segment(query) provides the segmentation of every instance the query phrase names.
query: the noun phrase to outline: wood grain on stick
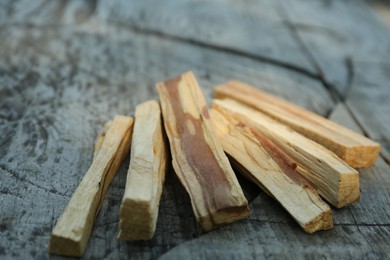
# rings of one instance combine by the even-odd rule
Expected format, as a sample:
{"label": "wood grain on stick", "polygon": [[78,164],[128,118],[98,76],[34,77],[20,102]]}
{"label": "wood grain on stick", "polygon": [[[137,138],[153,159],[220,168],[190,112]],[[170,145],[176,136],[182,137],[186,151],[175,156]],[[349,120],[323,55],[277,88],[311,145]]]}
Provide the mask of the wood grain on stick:
{"label": "wood grain on stick", "polygon": [[222,100],[213,100],[213,108],[220,112],[231,116],[259,132],[267,137],[281,149],[298,163],[297,171],[313,184],[323,198],[336,207],[341,207],[358,202],[360,194],[359,187],[359,176],[358,172],[349,166],[332,152],[320,145],[289,128],[289,127],[276,121],[259,111],[234,100],[224,99]]}
{"label": "wood grain on stick", "polygon": [[320,230],[330,229],[333,226],[332,213],[330,208],[319,196],[317,191],[301,176],[294,170],[297,166],[294,160],[282,151],[269,139],[259,132],[246,126],[228,115],[223,115],[212,108],[209,113],[214,124],[216,133],[222,144],[225,152],[236,162],[232,165],[239,164],[238,170],[277,200],[290,214],[306,232],[311,233]]}
{"label": "wood grain on stick", "polygon": [[231,98],[253,107],[270,116],[276,120],[288,125],[296,131],[309,138],[319,143],[332,151],[351,166],[356,168],[372,166],[379,155],[380,149],[380,145],[362,135],[312,112],[304,109],[293,104],[238,81],[230,81],[215,88],[215,94],[216,98]]}
{"label": "wood grain on stick", "polygon": [[93,225],[93,223],[100,209],[108,187],[111,182],[124,158],[128,155],[130,147],[133,121],[132,117],[116,116],[111,123],[106,124],[102,134],[98,137],[95,148],[94,158],[92,164],[72,196],[68,204],[53,230],[50,240],[49,249],[49,253],[70,256],[82,256],[86,247]]}
{"label": "wood grain on stick", "polygon": [[163,133],[161,112],[159,103],[153,100],[142,103],[136,107],[135,116],[135,120],[132,139],[130,166],[127,174],[127,178],[125,190],[121,205],[120,214],[119,233],[118,238],[122,240],[148,240],[153,238],[156,227],[159,205],[166,174],[167,162],[167,147]]}
{"label": "wood grain on stick", "polygon": [[228,223],[247,217],[250,213],[247,201],[219,141],[214,134],[212,124],[204,97],[192,72],[188,72],[164,82],[158,83],[157,87],[160,97],[166,133],[169,139],[174,170],[190,196],[193,210],[196,218],[204,230],[208,231]]}

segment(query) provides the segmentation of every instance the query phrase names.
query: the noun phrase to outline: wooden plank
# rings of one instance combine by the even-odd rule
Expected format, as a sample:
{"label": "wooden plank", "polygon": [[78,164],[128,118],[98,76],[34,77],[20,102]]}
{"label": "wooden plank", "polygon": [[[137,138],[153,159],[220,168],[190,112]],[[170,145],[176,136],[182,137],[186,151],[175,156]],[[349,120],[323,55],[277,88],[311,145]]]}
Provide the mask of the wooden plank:
{"label": "wooden plank", "polygon": [[92,229],[93,223],[100,209],[109,184],[116,173],[122,161],[129,152],[131,137],[131,129],[133,122],[133,118],[121,116],[116,116],[108,130],[101,145],[97,156],[93,161],[91,166],[83,178],[53,230],[49,246],[50,253],[71,256],[82,256],[86,246]]}
{"label": "wooden plank", "polygon": [[244,196],[232,169],[220,143],[214,136],[207,106],[201,91],[192,72],[188,72],[175,78],[157,84],[157,89],[159,93],[161,102],[165,128],[170,144],[173,166],[177,175],[190,196],[193,210],[197,220],[205,231],[211,230],[223,225],[246,217],[250,214],[247,201]]}
{"label": "wooden plank", "polygon": [[390,164],[390,142],[386,141],[381,141],[382,150],[381,152],[381,156],[385,159],[388,164]]}
{"label": "wooden plank", "polygon": [[[390,185],[390,181],[387,177],[390,173],[390,167],[386,164],[382,158],[378,158],[376,166],[359,170],[361,198],[358,204],[349,207],[345,209],[334,210],[334,219],[335,225],[340,224],[344,224],[355,223],[359,225],[368,225],[388,225],[390,222],[390,218],[387,212],[390,210],[387,202],[390,198],[390,192],[387,187]],[[362,132],[362,130],[351,115],[347,107],[342,102],[335,107],[330,116],[331,120],[348,127],[357,132]],[[375,215],[371,213],[375,211]]]}
{"label": "wooden plank", "polygon": [[240,121],[265,135],[298,163],[298,172],[311,182],[319,191],[320,195],[330,203],[336,207],[341,207],[358,202],[359,198],[359,177],[357,172],[346,164],[333,153],[322,146],[314,142],[295,132],[288,127],[279,123],[276,121],[256,110],[246,106],[234,100],[225,99],[223,100],[213,100],[212,107],[221,113],[230,115]]}
{"label": "wooden plank", "polygon": [[158,102],[152,100],[143,103],[137,106],[135,112],[135,121],[132,138],[130,166],[128,171],[125,191],[122,200],[120,213],[119,232],[118,238],[122,240],[151,240],[155,232],[158,214],[160,200],[165,179],[167,167],[167,147],[164,140],[160,106]]}
{"label": "wooden plank", "polygon": [[329,116],[329,119],[334,122],[350,129],[362,135],[364,134],[362,130],[357,123],[352,117],[350,112],[347,107],[344,103],[340,102],[334,108]]}
{"label": "wooden plank", "polygon": [[[121,28],[110,24],[103,26],[96,26],[92,23],[79,28],[66,27],[54,28],[25,27],[21,26],[11,30],[4,29],[4,45],[5,55],[17,49],[27,57],[37,51],[45,54],[42,62],[49,62],[54,59],[64,65],[72,64],[84,72],[90,72],[94,75],[89,82],[94,86],[106,82],[113,86],[114,96],[119,98],[120,102],[109,97],[108,103],[119,105],[124,113],[130,109],[134,109],[137,104],[151,98],[157,97],[154,87],[155,82],[182,72],[184,66],[191,67],[199,77],[199,82],[203,86],[206,100],[210,101],[214,86],[231,78],[242,80],[254,85],[262,84],[266,90],[322,115],[326,114],[333,106],[333,102],[319,80],[284,67],[249,59],[245,57],[185,43],[166,38],[150,35],[145,35],[127,31],[126,35],[122,34]],[[86,102],[95,97],[92,93],[107,95],[102,87],[96,89],[92,88],[86,91],[87,96],[79,97],[80,101]],[[77,53],[77,59],[72,59],[60,50],[65,50],[69,53]],[[101,110],[105,103],[88,104]],[[9,60],[17,65],[20,61],[10,56]],[[114,55],[118,49],[122,49],[125,55]],[[59,87],[65,87],[66,82],[58,82]],[[131,96],[131,102],[126,102],[125,96]],[[106,40],[101,40],[101,35],[107,35]],[[97,48],[85,48],[92,44]],[[140,76],[145,73],[149,73],[148,77]],[[63,99],[70,97],[65,95]],[[85,33],[86,31],[95,33]]]}
{"label": "wooden plank", "polygon": [[65,25],[78,25],[89,19],[93,13],[96,6],[96,2],[81,2],[77,1],[63,2],[46,2],[42,0],[31,2],[27,2],[22,5],[15,3],[12,1],[5,1],[4,6],[0,5],[1,9],[0,14],[0,25],[4,25],[4,26],[23,23],[33,25],[46,26],[49,20],[52,26]]}
{"label": "wooden plank", "polygon": [[230,81],[215,88],[215,96],[220,99],[229,98],[237,100],[256,109],[289,126],[303,135],[321,144],[332,151],[352,167],[357,168],[373,166],[380,152],[380,145],[377,143],[353,131],[316,114],[286,101],[278,98],[260,90],[238,81]]}
{"label": "wooden plank", "polygon": [[[200,2],[193,0],[178,1],[174,0],[166,0],[163,5],[160,1],[153,0],[133,3],[121,2],[117,3],[111,2],[103,2],[98,7],[98,13],[99,19],[106,20],[135,28],[138,31],[153,34],[165,35],[169,37],[225,51],[237,52],[244,56],[257,57],[291,65],[300,69],[306,70],[312,73],[317,73],[316,69],[303,51],[291,32],[283,23],[285,19],[280,16],[280,3],[273,1],[252,2],[248,4],[234,1],[222,1]],[[268,34],[266,41],[262,35]],[[188,31],[189,24],[193,29]],[[175,12],[174,18],[170,15]]]}
{"label": "wooden plank", "polygon": [[366,135],[380,143],[382,147],[381,155],[389,164],[390,160],[390,144],[390,138],[388,134],[390,130],[390,110],[387,101],[390,97],[388,89],[388,84],[390,77],[387,72],[390,68],[390,62],[376,62],[360,60],[354,61],[355,75],[353,78],[350,92],[346,100],[346,104],[356,120],[364,130]]}
{"label": "wooden plank", "polygon": [[238,259],[254,258],[258,259],[275,258],[288,258],[301,259],[307,257],[318,257],[331,258],[337,255],[341,258],[345,259],[356,258],[370,258],[387,259],[390,255],[390,248],[389,243],[390,227],[386,226],[368,226],[342,225],[336,226],[331,230],[310,235],[300,231],[298,227],[287,223],[256,221],[249,221],[236,223],[182,244],[172,249],[160,257],[162,259],[186,259],[190,258],[203,259],[227,259],[231,258]]}
{"label": "wooden plank", "polygon": [[390,143],[390,139],[389,135],[390,129],[390,106],[386,104],[390,98],[389,84],[390,76],[388,72],[390,69],[390,62],[378,62],[356,61],[354,63],[356,74],[353,80],[350,92],[346,100],[346,104],[349,108],[353,115],[369,137],[385,145]]}
{"label": "wooden plank", "polygon": [[[387,56],[390,45],[390,36],[388,32],[388,28],[378,16],[367,1],[350,2],[346,1],[330,1],[328,5],[320,1],[304,2],[293,0],[282,1],[283,8],[287,14],[286,18],[295,29],[300,39],[308,52],[319,66],[325,80],[330,88],[335,88],[344,98],[348,93],[352,77],[357,75],[354,64],[354,60],[362,60],[374,62],[387,62]],[[362,75],[369,75],[367,72]],[[360,18],[364,16],[364,21]]]}
{"label": "wooden plank", "polygon": [[285,154],[267,138],[255,130],[245,126],[231,117],[225,116],[214,110],[210,109],[210,116],[214,124],[217,135],[221,141],[224,151],[240,165],[244,168],[243,174],[276,199],[292,216],[297,222],[306,232],[310,233],[331,228],[333,225],[331,209],[326,203],[322,201],[317,192],[306,180],[295,171],[296,164],[289,156]]}
{"label": "wooden plank", "polygon": [[[120,17],[121,25],[105,21],[100,17],[117,18],[119,8],[127,15],[133,8],[123,8],[119,2],[93,1],[81,4],[87,6],[97,3],[96,11],[87,10],[92,15],[87,23],[62,26],[71,17],[77,20],[82,8],[73,13],[65,9],[62,16],[59,6],[69,7],[77,2],[31,1],[22,4],[16,1],[1,1],[0,20],[5,22],[0,29],[0,97],[0,194],[0,258],[48,258],[47,249],[50,232],[75,188],[90,165],[92,142],[98,128],[117,113],[126,113],[145,100],[157,97],[154,83],[189,68],[195,71],[207,99],[211,100],[214,86],[232,78],[242,80],[322,115],[333,109],[334,104],[319,80],[267,61],[260,62],[249,58],[145,33],[136,31]],[[388,258],[388,227],[389,222],[388,195],[389,167],[379,159],[375,167],[362,170],[360,175],[362,191],[359,204],[334,211],[334,223],[344,223],[331,230],[307,236],[281,206],[263,193],[250,204],[253,221],[244,220],[204,236],[196,225],[188,195],[173,173],[168,175],[163,193],[155,238],[141,243],[124,243],[116,239],[119,207],[126,180],[126,165],[122,166],[110,185],[100,213],[97,218],[84,257],[89,258],[126,258],[155,259],[168,250],[168,256],[180,256],[177,251],[186,252],[193,258],[243,258],[254,255],[260,258],[319,258]],[[370,11],[366,4],[356,12],[357,1],[298,1],[286,2],[287,11],[301,8],[301,13],[291,13],[300,36],[313,57],[329,58],[320,65],[326,80],[330,72],[348,82],[348,70],[345,64],[346,58],[351,57],[353,64],[356,56],[375,59],[378,52],[385,50],[380,56],[386,60],[388,51],[384,38],[388,36],[377,25],[367,24]],[[267,8],[251,8],[255,5],[268,5],[276,2],[263,0],[255,3],[234,2],[250,9],[255,15],[239,11],[247,24],[248,32],[254,32],[258,21],[264,22],[263,17],[276,15]],[[184,2],[172,4],[164,6],[167,11],[159,14],[165,20],[186,29],[172,12],[171,5],[181,14],[181,8],[188,8]],[[223,34],[234,35],[233,30],[226,31],[225,21],[221,12],[218,18],[206,14],[200,17],[212,25],[214,17],[222,27],[218,36],[218,27],[208,36],[217,38]],[[382,109],[379,115],[386,116],[386,87],[384,93],[371,96],[361,107],[372,109],[368,104],[375,104]],[[132,19],[150,19],[157,12],[151,2]],[[359,65],[351,69],[355,76],[371,76],[373,64]],[[273,34],[267,20],[261,33],[272,38],[286,31],[280,30]],[[361,84],[361,90],[354,109],[371,89],[368,84]],[[290,55],[282,42],[274,54],[278,56]],[[340,220],[338,213],[353,212],[357,225],[352,218]],[[199,9],[222,3],[209,2],[207,6],[198,2],[191,5]],[[44,6],[31,16],[28,12],[43,2]],[[360,116],[377,124],[371,115],[364,114]],[[371,47],[361,50],[361,42],[370,43]],[[288,23],[286,17],[281,17],[280,25]],[[348,24],[347,28],[339,33],[339,28]],[[254,48],[260,41],[252,41]],[[106,8],[106,3],[116,8]],[[65,22],[57,25],[59,18]],[[13,14],[16,19],[9,19]]]}
{"label": "wooden plank", "polygon": [[[390,184],[390,181],[388,177],[390,173],[390,166],[381,158],[379,158],[375,166],[368,168],[359,170],[361,193],[361,198],[358,204],[351,206],[348,210],[348,212],[339,212],[335,211],[335,220],[338,222],[347,223],[356,223],[363,226],[368,224],[371,225],[390,225],[390,217],[388,213],[390,209],[388,202],[390,199],[390,192],[388,188]],[[362,131],[360,127],[353,118],[347,107],[343,104],[339,104],[330,116],[331,120],[343,125],[347,126],[357,132]],[[371,213],[375,211],[375,215]],[[339,216],[339,221],[336,217]]]}

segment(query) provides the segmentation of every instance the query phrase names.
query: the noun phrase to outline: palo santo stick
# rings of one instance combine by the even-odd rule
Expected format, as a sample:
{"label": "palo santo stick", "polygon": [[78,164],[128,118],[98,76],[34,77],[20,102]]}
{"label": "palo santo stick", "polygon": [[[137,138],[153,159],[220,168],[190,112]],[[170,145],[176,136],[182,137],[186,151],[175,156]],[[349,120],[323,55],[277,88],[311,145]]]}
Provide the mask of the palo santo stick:
{"label": "palo santo stick", "polygon": [[148,101],[137,106],[135,113],[135,121],[132,140],[130,165],[127,176],[126,186],[120,209],[120,228],[118,238],[122,240],[147,240],[152,239],[156,228],[159,204],[160,199],[166,174],[167,160],[167,146],[164,139],[160,106],[157,101]]}
{"label": "palo santo stick", "polygon": [[165,127],[170,143],[173,167],[181,182],[189,194],[196,219],[206,232],[228,223],[247,217],[250,213],[247,200],[244,196],[240,186],[219,141],[215,138],[204,97],[192,72],[188,72],[175,78],[160,83],[156,86],[160,96]]}
{"label": "palo santo stick", "polygon": [[253,107],[281,122],[289,126],[303,135],[321,144],[332,151],[351,166],[356,168],[372,166],[379,155],[381,145],[355,132],[314,113],[309,111],[250,86],[238,81],[230,81],[215,88],[215,94],[216,98],[231,98]]}
{"label": "palo santo stick", "polygon": [[128,155],[131,141],[131,133],[133,121],[132,117],[116,116],[106,132],[101,135],[98,139],[96,147],[98,152],[93,160],[92,164],[72,196],[68,204],[53,230],[52,233],[49,246],[49,252],[53,254],[57,254],[69,256],[82,256],[92,229],[93,223],[100,209],[109,184],[117,171],[123,159]]}
{"label": "palo santo stick", "polygon": [[290,214],[306,232],[311,233],[320,230],[330,229],[333,225],[332,214],[330,207],[324,202],[320,198],[317,191],[301,176],[295,172],[297,164],[266,137],[259,132],[244,125],[229,116],[224,116],[211,108],[210,116],[215,126],[216,133],[221,142],[226,153],[245,169],[242,173],[249,179],[253,181],[278,201]]}
{"label": "palo santo stick", "polygon": [[298,171],[317,188],[321,196],[336,207],[341,207],[358,202],[360,193],[359,190],[359,177],[358,172],[349,166],[333,153],[322,146],[292,130],[288,127],[276,121],[256,110],[233,100],[226,99],[222,100],[213,100],[213,108],[225,115],[229,115],[261,133],[268,138],[298,163]]}

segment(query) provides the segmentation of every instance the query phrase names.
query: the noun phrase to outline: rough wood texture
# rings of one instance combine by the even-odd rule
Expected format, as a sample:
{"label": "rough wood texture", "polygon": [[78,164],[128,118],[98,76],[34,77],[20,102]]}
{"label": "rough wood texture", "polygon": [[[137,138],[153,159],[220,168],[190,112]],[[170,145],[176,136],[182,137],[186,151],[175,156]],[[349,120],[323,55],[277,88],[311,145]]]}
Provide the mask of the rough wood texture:
{"label": "rough wood texture", "polygon": [[[49,248],[50,253],[69,256],[82,256],[88,241],[93,225],[95,219],[102,205],[108,187],[116,173],[122,161],[129,153],[131,138],[131,130],[133,123],[133,118],[121,116],[116,116],[110,125],[106,133],[99,138],[97,144],[98,152],[93,161],[91,166],[80,183],[52,232]],[[103,141],[99,144],[102,137]]]}
{"label": "rough wood texture", "polygon": [[212,107],[223,114],[231,116],[260,132],[273,141],[279,147],[296,161],[299,165],[297,171],[312,183],[316,187],[323,198],[336,207],[341,207],[359,202],[359,176],[357,172],[346,164],[334,154],[320,145],[295,132],[288,127],[283,125],[260,112],[250,107],[244,105],[234,100],[225,99],[223,100],[213,100]]}
{"label": "rough wood texture", "polygon": [[[191,0],[177,1],[119,1],[115,0],[87,1],[24,1],[2,0],[0,6],[0,258],[47,259],[51,231],[80,181],[91,164],[94,140],[105,121],[113,118],[115,114],[127,114],[144,101],[158,98],[155,83],[191,69],[195,72],[207,100],[211,101],[214,86],[232,79],[243,81],[323,116],[339,119],[337,123],[355,122],[366,135],[385,146],[390,122],[387,70],[390,35],[366,1],[320,0],[306,1],[302,0],[206,1]],[[253,184],[237,176],[250,201],[251,217],[206,234],[198,226],[191,209],[190,199],[170,167],[164,187],[155,235],[151,241],[124,242],[117,239],[120,205],[124,190],[129,162],[128,157],[112,181],[95,222],[84,256],[93,259],[155,259],[166,253],[165,258],[176,259],[317,258],[390,259],[390,188],[390,166],[380,157],[374,167],[360,170],[361,198],[359,204],[334,210],[334,229],[307,235],[282,207]],[[341,99],[336,98],[335,89],[342,94]]]}
{"label": "rough wood texture", "polygon": [[126,185],[120,211],[119,233],[118,238],[122,240],[151,240],[155,232],[158,214],[160,200],[166,175],[167,165],[167,147],[164,138],[160,106],[158,102],[151,100],[143,103],[137,106],[135,112],[135,121],[132,138],[130,166],[128,171]]}
{"label": "rough wood texture", "polygon": [[357,168],[368,167],[374,165],[380,151],[380,145],[377,143],[351,130],[322,117],[314,113],[299,107],[239,81],[230,81],[215,88],[215,94],[216,98],[231,98],[253,107],[270,116],[276,120],[288,125],[296,131],[322,145],[332,151],[352,167]]}
{"label": "rough wood texture", "polygon": [[229,155],[244,169],[243,173],[248,178],[253,181],[277,200],[289,213],[306,232],[311,233],[320,230],[330,229],[333,226],[332,213],[330,208],[319,196],[317,191],[301,176],[295,170],[297,165],[289,156],[285,154],[267,138],[260,133],[250,128],[245,126],[231,117],[225,116],[218,112],[212,109],[210,112],[210,116],[216,129],[216,133],[222,144],[225,152]]}
{"label": "rough wood texture", "polygon": [[215,137],[206,102],[195,78],[192,72],[187,72],[164,82],[158,83],[157,87],[160,97],[166,133],[169,139],[173,166],[177,175],[190,196],[193,210],[197,220],[205,231],[211,230],[246,217],[250,214],[247,201],[244,196],[240,186],[219,141]]}
{"label": "rough wood texture", "polygon": [[384,62],[356,61],[354,64],[356,74],[351,83],[352,85],[346,104],[358,122],[363,128],[366,135],[382,144],[382,151],[381,155],[390,163],[390,134],[390,106],[386,105],[390,98],[389,83],[390,79],[390,75],[388,72],[390,69],[390,64],[388,61]]}
{"label": "rough wood texture", "polygon": [[[305,47],[308,54],[312,57],[314,62],[322,73],[326,83],[334,96],[338,96],[342,99],[348,96],[351,89],[351,82],[355,75],[356,61],[370,61],[376,63],[387,62],[387,54],[390,47],[390,37],[389,30],[374,11],[368,7],[366,1],[331,1],[327,3],[322,1],[302,1],[289,0],[281,2],[286,16],[286,20],[295,31]],[[364,16],[364,22],[357,26],[356,22],[360,20]],[[369,77],[373,74],[365,73],[364,77]]]}

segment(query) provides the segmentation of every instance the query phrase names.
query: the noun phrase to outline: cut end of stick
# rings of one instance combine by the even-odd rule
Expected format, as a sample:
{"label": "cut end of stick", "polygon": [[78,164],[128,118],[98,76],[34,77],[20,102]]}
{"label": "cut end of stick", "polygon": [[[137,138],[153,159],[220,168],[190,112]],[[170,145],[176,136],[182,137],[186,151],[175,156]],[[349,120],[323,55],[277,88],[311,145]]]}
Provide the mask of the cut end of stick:
{"label": "cut end of stick", "polygon": [[75,241],[75,240],[59,236],[52,234],[49,244],[49,254],[54,254],[68,256],[77,257],[81,257],[83,254],[86,244],[81,244],[81,241]]}
{"label": "cut end of stick", "polygon": [[156,228],[157,213],[154,209],[150,208],[150,201],[133,201],[126,198],[122,203],[120,212],[119,233],[117,238],[120,240],[148,240],[152,239]]}
{"label": "cut end of stick", "polygon": [[360,198],[360,190],[359,175],[354,172],[353,173],[340,176],[339,185],[339,198],[344,198],[343,200],[339,200],[335,206],[338,208],[341,208],[349,205],[353,205],[359,202]]}
{"label": "cut end of stick", "polygon": [[303,226],[304,231],[310,234],[320,230],[327,230],[332,228],[333,227],[333,223],[332,212],[330,208],[327,211],[323,212],[315,218],[308,223]]}
{"label": "cut end of stick", "polygon": [[370,167],[375,165],[376,161],[379,156],[381,149],[381,145],[371,140],[370,144],[354,147],[354,149],[349,149],[345,152],[343,157],[341,158],[345,161],[352,167],[355,168],[365,168]]}
{"label": "cut end of stick", "polygon": [[229,208],[225,208],[218,211],[205,216],[201,216],[199,219],[199,222],[203,230],[207,232],[212,230],[217,229],[224,225],[234,222],[247,217],[250,216],[250,211],[248,205],[241,205],[243,206],[238,206]]}

